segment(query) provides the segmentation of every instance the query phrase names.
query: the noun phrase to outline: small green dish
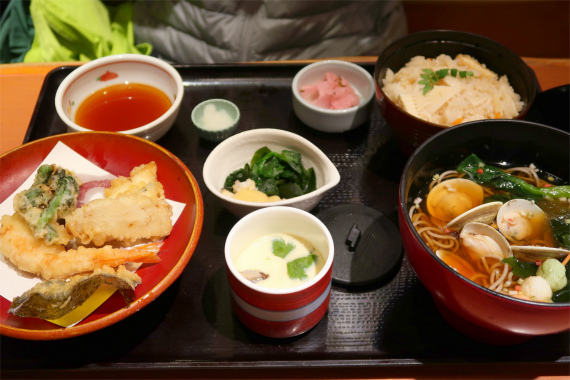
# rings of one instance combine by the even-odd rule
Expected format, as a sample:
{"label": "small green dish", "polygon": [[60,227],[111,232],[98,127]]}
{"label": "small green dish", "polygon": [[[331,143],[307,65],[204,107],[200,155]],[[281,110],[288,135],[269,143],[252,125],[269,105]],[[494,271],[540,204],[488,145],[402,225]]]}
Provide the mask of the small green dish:
{"label": "small green dish", "polygon": [[240,117],[240,112],[238,107],[230,101],[223,99],[209,99],[198,104],[193,110],[191,116],[192,121],[196,127],[200,137],[209,141],[218,142],[222,141],[235,133]]}

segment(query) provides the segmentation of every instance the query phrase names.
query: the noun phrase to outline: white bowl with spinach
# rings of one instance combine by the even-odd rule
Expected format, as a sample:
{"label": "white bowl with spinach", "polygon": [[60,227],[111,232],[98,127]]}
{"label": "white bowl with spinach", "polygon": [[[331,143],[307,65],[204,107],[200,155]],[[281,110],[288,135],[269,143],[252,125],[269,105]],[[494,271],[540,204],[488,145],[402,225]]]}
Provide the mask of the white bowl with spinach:
{"label": "white bowl with spinach", "polygon": [[[261,208],[275,206],[289,206],[308,211],[312,210],[324,196],[326,192],[338,184],[340,180],[340,174],[334,165],[319,148],[299,135],[279,129],[255,129],[236,134],[219,144],[210,154],[206,160],[203,169],[204,181],[210,192],[215,195],[227,210],[239,217]],[[269,196],[279,196],[280,200],[269,202],[257,202],[238,199],[227,195],[222,190],[231,191],[231,186],[237,180],[244,183],[247,178],[256,182],[256,189]]]}

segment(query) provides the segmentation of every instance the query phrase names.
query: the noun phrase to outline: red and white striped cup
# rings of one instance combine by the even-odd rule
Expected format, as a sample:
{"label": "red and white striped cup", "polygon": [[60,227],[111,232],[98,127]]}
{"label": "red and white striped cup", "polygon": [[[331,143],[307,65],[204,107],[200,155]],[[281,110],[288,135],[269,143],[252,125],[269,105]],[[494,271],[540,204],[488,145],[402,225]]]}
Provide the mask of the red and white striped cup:
{"label": "red and white striped cup", "polygon": [[[329,305],[334,254],[334,244],[329,231],[321,221],[310,213],[291,207],[274,206],[257,210],[247,215],[237,222],[228,235],[225,246],[225,257],[233,310],[242,323],[252,330],[265,336],[276,338],[284,338],[299,335],[313,328],[324,317]],[[314,277],[303,284],[292,288],[281,289],[265,288],[244,278],[235,267],[234,262],[240,253],[250,244],[258,238],[276,233],[289,234],[310,242],[322,255],[325,260],[325,265]]]}

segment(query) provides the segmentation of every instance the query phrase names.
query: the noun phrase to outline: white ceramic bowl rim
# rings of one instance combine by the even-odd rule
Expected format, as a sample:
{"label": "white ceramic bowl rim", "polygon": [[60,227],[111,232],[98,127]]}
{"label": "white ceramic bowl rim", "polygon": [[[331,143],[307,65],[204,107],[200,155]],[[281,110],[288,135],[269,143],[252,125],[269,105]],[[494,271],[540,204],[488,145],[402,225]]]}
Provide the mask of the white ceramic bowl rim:
{"label": "white ceramic bowl rim", "polygon": [[174,80],[177,84],[177,88],[176,97],[170,108],[162,116],[147,124],[133,129],[121,131],[121,133],[130,134],[137,134],[153,128],[153,127],[162,123],[170,117],[180,105],[183,97],[184,90],[183,81],[178,71],[170,64],[160,59],[150,56],[135,54],[120,54],[107,56],[90,61],[74,69],[61,83],[56,92],[55,101],[56,110],[62,120],[67,124],[77,130],[89,132],[93,130],[82,127],[71,120],[65,115],[62,104],[62,100],[65,93],[71,84],[85,73],[90,71],[100,66],[120,62],[126,62],[130,61],[146,63],[156,65],[168,73]]}
{"label": "white ceramic bowl rim", "polygon": [[[321,61],[310,64],[301,69],[295,76],[293,80],[292,87],[294,96],[305,106],[313,110],[321,112],[325,114],[336,115],[350,113],[367,106],[367,105],[372,99],[374,95],[374,79],[365,69],[353,63],[339,60],[324,60],[326,61]],[[319,107],[312,104],[300,96],[298,89],[298,83],[302,76],[309,71],[322,66],[329,65],[334,64],[348,68],[362,75],[370,82],[371,88],[369,94],[365,95],[363,93],[363,98],[359,105],[341,110],[332,110]]]}
{"label": "white ceramic bowl rim", "polygon": [[[227,265],[233,276],[246,286],[251,289],[262,293],[280,295],[300,292],[312,286],[320,281],[325,276],[332,266],[334,258],[334,243],[331,234],[323,222],[313,215],[308,212],[298,209],[290,207],[271,207],[257,210],[241,218],[234,226],[228,235],[225,245],[225,258]],[[295,287],[282,289],[260,287],[245,279],[237,270],[230,256],[230,247],[234,236],[237,232],[239,226],[243,224],[248,223],[249,219],[254,218],[268,214],[274,213],[276,212],[288,212],[293,214],[297,214],[301,217],[307,218],[314,222],[323,232],[327,240],[329,247],[328,257],[324,266],[315,277],[303,284]]]}
{"label": "white ceramic bowl rim", "polygon": [[[309,147],[325,162],[329,162],[331,167],[336,171],[333,180],[324,184],[311,192],[297,197],[272,202],[262,203],[258,202],[237,200],[224,195],[209,181],[209,177],[204,174],[204,181],[209,190],[219,198],[239,205],[259,207],[260,206],[285,206],[296,203],[320,194],[327,191],[331,188],[337,185],[340,180],[340,175],[338,171],[323,152],[316,146],[302,137],[298,135],[288,131],[278,129],[264,128],[245,131],[237,134],[223,141],[215,147],[206,160],[203,167],[205,171],[209,168],[211,157],[216,153],[220,152],[232,143],[232,137],[239,136],[244,137],[250,134],[254,134],[262,133],[266,131],[276,135],[287,136],[291,137],[301,142]],[[236,168],[229,169],[225,176],[229,175],[231,171],[238,169]]]}

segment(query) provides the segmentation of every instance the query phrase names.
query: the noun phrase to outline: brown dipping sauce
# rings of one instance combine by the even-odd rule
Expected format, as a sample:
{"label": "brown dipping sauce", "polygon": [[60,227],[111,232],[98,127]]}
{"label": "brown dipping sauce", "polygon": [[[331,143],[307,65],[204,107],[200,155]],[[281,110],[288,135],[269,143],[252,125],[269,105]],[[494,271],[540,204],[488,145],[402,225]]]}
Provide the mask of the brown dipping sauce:
{"label": "brown dipping sauce", "polygon": [[122,83],[103,88],[95,92],[88,97],[79,105],[75,118],[75,123],[87,129],[98,131],[124,131],[140,127],[149,123],[160,117],[171,107],[172,103],[166,94],[156,88],[148,85],[136,83]]}

